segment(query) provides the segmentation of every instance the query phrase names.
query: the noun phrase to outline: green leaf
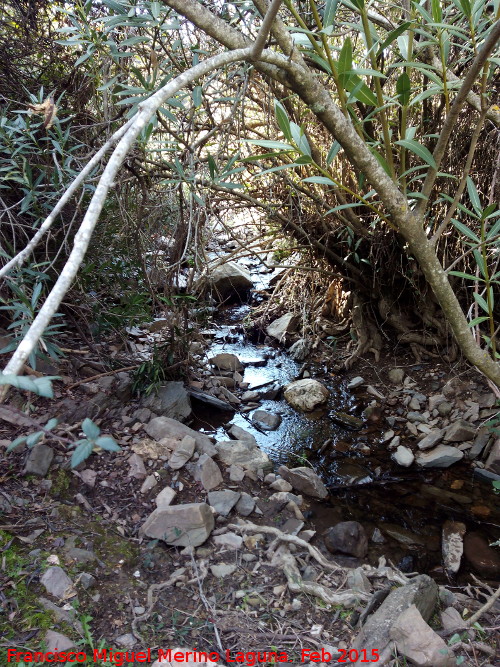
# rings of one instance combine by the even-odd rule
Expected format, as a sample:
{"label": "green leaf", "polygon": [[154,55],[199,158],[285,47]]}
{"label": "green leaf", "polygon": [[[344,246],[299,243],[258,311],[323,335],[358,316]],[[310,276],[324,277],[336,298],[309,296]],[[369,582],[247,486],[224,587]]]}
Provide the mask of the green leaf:
{"label": "green leaf", "polygon": [[323,27],[327,27],[333,25],[338,5],[339,0],[327,0],[325,4],[323,19]]}
{"label": "green leaf", "polygon": [[341,147],[338,141],[334,141],[328,153],[326,161],[328,165],[332,165],[331,164],[337,155]]}
{"label": "green leaf", "polygon": [[367,105],[376,107],[378,103],[376,96],[364,82],[356,75],[351,74],[347,82],[346,88],[357,100]]}
{"label": "green leaf", "polygon": [[481,316],[475,318],[468,323],[468,326],[471,327],[475,326],[485,321],[487,321],[491,318],[485,316]]}
{"label": "green leaf", "polygon": [[379,45],[377,55],[377,59],[381,55],[384,50],[395,40],[407,30],[412,24],[412,22],[405,22],[390,32],[384,41]]}
{"label": "green leaf", "polygon": [[477,282],[484,282],[484,280],[474,275],[458,271],[450,271],[448,275],[452,275]]}
{"label": "green leaf", "polygon": [[59,422],[57,418],[52,418],[46,423],[45,427],[45,430],[51,430],[55,428],[57,426]]}
{"label": "green leaf", "polygon": [[400,140],[395,142],[397,144],[402,146],[422,159],[430,166],[436,170],[437,166],[433,157],[429,150],[416,141],[414,140]]}
{"label": "green leaf", "polygon": [[410,78],[406,72],[403,72],[398,78],[396,84],[396,89],[399,101],[402,106],[405,106],[409,104],[411,92],[411,83]]}
{"label": "green leaf", "polygon": [[82,422],[82,430],[89,440],[94,440],[99,437],[100,433],[100,429],[91,419],[87,418]]}
{"label": "green leaf", "polygon": [[27,436],[19,436],[14,440],[10,443],[6,450],[8,452],[12,451],[27,440]]}
{"label": "green leaf", "polygon": [[103,4],[114,11],[114,12],[118,14],[125,15],[128,13],[128,9],[124,7],[119,3],[114,0],[103,0]]}
{"label": "green leaf", "polygon": [[260,146],[265,148],[269,148],[283,151],[294,150],[294,147],[289,144],[283,142],[268,140],[243,140],[247,143],[254,145]]}
{"label": "green leaf", "polygon": [[463,234],[469,238],[476,243],[480,243],[479,237],[463,223],[457,220],[452,218],[451,221],[455,228]]}
{"label": "green leaf", "polygon": [[41,431],[30,434],[26,439],[26,442],[27,446],[31,448],[35,446],[40,440],[43,436],[44,435],[44,431]]}
{"label": "green leaf", "polygon": [[151,13],[154,19],[157,20],[159,19],[161,8],[161,3],[157,2],[152,2],[151,5]]}
{"label": "green leaf", "polygon": [[93,443],[87,440],[82,440],[78,445],[74,451],[72,455],[71,462],[71,467],[75,468],[81,463],[85,460],[91,455],[93,448]]}
{"label": "green leaf", "polygon": [[202,87],[199,85],[193,89],[192,95],[193,103],[196,108],[199,108],[202,104]]}
{"label": "green leaf", "polygon": [[103,436],[96,439],[95,444],[105,450],[110,451],[121,451],[121,448],[112,437],[108,436]]}
{"label": "green leaf", "polygon": [[212,181],[216,179],[215,178],[218,172],[216,164],[214,159],[212,155],[209,154],[207,160],[208,158],[208,163],[210,175]]}
{"label": "green leaf", "polygon": [[474,292],[473,295],[474,299],[483,310],[489,315],[489,308],[487,303],[483,296],[476,292]]}
{"label": "green leaf", "polygon": [[301,182],[320,184],[325,185],[334,186],[337,184],[331,179],[326,177],[320,176],[314,176],[306,178]]}
{"label": "green leaf", "polygon": [[432,8],[432,16],[435,23],[441,23],[442,21],[442,13],[441,0],[432,0],[431,4]]}
{"label": "green leaf", "polygon": [[475,185],[469,175],[467,178],[467,187],[470,200],[474,209],[478,215],[481,215],[482,209],[480,199]]}
{"label": "green leaf", "polygon": [[281,130],[287,141],[292,142],[292,136],[290,130],[290,122],[286,111],[282,104],[276,99],[274,103],[275,108],[275,112],[278,124]]}
{"label": "green leaf", "polygon": [[339,55],[337,66],[338,70],[339,81],[344,88],[346,88],[350,77],[349,75],[352,69],[352,44],[350,39],[348,36],[345,40]]}

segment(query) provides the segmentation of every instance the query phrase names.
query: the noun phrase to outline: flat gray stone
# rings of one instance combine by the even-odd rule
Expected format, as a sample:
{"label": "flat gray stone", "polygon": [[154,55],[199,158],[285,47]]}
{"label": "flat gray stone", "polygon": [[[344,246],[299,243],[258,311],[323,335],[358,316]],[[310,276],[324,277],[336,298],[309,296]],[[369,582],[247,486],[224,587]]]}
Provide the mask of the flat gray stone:
{"label": "flat gray stone", "polygon": [[143,479],[147,476],[147,472],[142,457],[135,453],[128,458],[129,470],[127,476],[137,479]]}
{"label": "flat gray stone", "polygon": [[245,517],[250,515],[254,511],[255,505],[255,499],[246,492],[242,492],[240,498],[236,504],[235,509],[238,514]]}
{"label": "flat gray stone", "polygon": [[246,442],[250,444],[257,449],[258,444],[254,436],[250,433],[244,429],[236,425],[232,425],[230,429],[229,428],[229,433],[234,439]]}
{"label": "flat gray stone", "polygon": [[453,651],[448,647],[443,639],[433,631],[423,618],[415,605],[411,605],[407,610],[403,611],[390,630],[390,637],[395,643],[398,655],[402,655],[409,659],[411,663],[420,667],[453,667],[457,664]]}
{"label": "flat gray stone", "polygon": [[464,456],[464,452],[454,447],[445,445],[438,445],[437,447],[427,452],[420,453],[417,457],[417,462],[419,466],[431,468],[446,468],[461,460]]}
{"label": "flat gray stone", "polygon": [[196,451],[201,454],[206,453],[210,456],[214,456],[217,452],[210,438],[206,435],[192,429],[175,419],[163,416],[152,419],[144,428],[147,434],[155,440],[159,441],[165,438],[171,438],[180,440],[187,435],[191,436],[195,441]]}
{"label": "flat gray stone", "polygon": [[213,267],[209,267],[209,272],[208,279],[213,293],[221,302],[232,296],[247,292],[253,287],[253,284],[250,273],[246,267],[233,261],[228,261],[223,264]]}
{"label": "flat gray stone", "polygon": [[493,444],[490,451],[489,455],[485,463],[485,469],[490,472],[497,474],[500,474],[500,438],[497,438]]}
{"label": "flat gray stone", "polygon": [[266,470],[272,468],[272,464],[268,456],[257,447],[248,442],[237,440],[219,442],[216,445],[216,449],[219,460],[228,466],[235,464],[247,470],[251,470],[256,472],[260,469]]}
{"label": "flat gray stone", "polygon": [[221,564],[209,566],[213,575],[217,578],[223,578],[231,575],[237,570],[236,565],[231,564],[219,563]]}
{"label": "flat gray stone", "polygon": [[139,535],[162,540],[169,544],[177,546],[199,546],[205,542],[214,527],[214,516],[207,503],[192,503],[188,504],[156,508],[139,530]]}
{"label": "flat gray stone", "polygon": [[192,456],[194,454],[196,442],[194,438],[187,434],[176,446],[168,462],[170,469],[177,470],[183,467]]}
{"label": "flat gray stone", "polygon": [[310,353],[312,345],[311,341],[309,339],[301,338],[294,343],[289,349],[288,352],[292,358],[296,361],[304,361]]}
{"label": "flat gray stone", "polygon": [[329,493],[324,484],[316,473],[311,469],[307,467],[300,467],[289,469],[285,466],[280,466],[278,472],[283,478],[291,484],[293,488],[314,498],[323,499],[328,497]]}
{"label": "flat gray stone", "polygon": [[155,502],[158,508],[161,508],[170,506],[177,494],[175,490],[167,486],[156,496]]}
{"label": "flat gray stone", "polygon": [[278,428],[282,421],[280,416],[276,414],[271,413],[267,411],[259,409],[254,412],[252,416],[252,422],[264,430],[275,430]]}
{"label": "flat gray stone", "polygon": [[65,652],[75,647],[75,643],[71,639],[60,633],[52,630],[47,630],[44,638],[45,648],[45,652]]}
{"label": "flat gray stone", "polygon": [[31,474],[43,477],[47,474],[54,456],[54,450],[49,446],[42,444],[36,444],[30,451],[23,470],[23,474],[26,475]]}
{"label": "flat gray stone", "polygon": [[347,390],[352,390],[357,388],[363,385],[365,382],[364,378],[360,376],[358,376],[350,380],[350,381],[347,385]]}
{"label": "flat gray stone", "polygon": [[468,422],[464,420],[459,420],[452,423],[446,430],[443,438],[444,442],[462,442],[474,440],[477,432],[477,429]]}
{"label": "flat gray stone", "polygon": [[73,584],[71,580],[60,566],[51,566],[45,571],[40,580],[40,581],[48,593],[61,600],[66,599],[71,596],[73,589]]}
{"label": "flat gray stone", "polygon": [[223,480],[222,474],[218,466],[213,459],[206,454],[202,454],[196,464],[196,477],[201,483],[203,487],[206,491],[210,491],[220,485]]}
{"label": "flat gray stone", "polygon": [[438,601],[438,586],[428,575],[417,575],[410,583],[392,590],[377,610],[368,618],[352,644],[352,648],[359,649],[366,649],[369,656],[372,650],[377,649],[380,655],[380,664],[392,656],[392,641],[390,633],[397,620],[404,611],[414,604],[425,621],[430,620]]}
{"label": "flat gray stone", "polygon": [[192,411],[188,393],[182,382],[169,382],[159,387],[157,393],[141,399],[141,405],[146,408],[159,415],[175,419],[183,420],[190,416]]}
{"label": "flat gray stone", "polygon": [[289,334],[294,332],[297,328],[300,318],[292,313],[286,313],[286,314],[275,320],[267,327],[266,332],[269,336],[276,339],[281,342]]}
{"label": "flat gray stone", "polygon": [[219,514],[223,516],[227,516],[236,504],[240,498],[241,494],[242,493],[229,490],[224,490],[220,491],[212,491],[208,493],[208,502],[215,510]]}
{"label": "flat gray stone", "polygon": [[418,442],[418,447],[421,451],[425,451],[432,448],[439,443],[442,439],[444,434],[444,430],[438,429],[440,430],[433,430]]}

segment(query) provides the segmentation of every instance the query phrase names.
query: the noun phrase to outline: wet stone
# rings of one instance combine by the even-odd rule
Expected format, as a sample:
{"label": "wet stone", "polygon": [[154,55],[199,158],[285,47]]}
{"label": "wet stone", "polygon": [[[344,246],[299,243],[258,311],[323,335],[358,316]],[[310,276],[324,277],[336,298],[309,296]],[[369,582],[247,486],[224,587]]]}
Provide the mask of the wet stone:
{"label": "wet stone", "polygon": [[366,555],[368,548],[368,539],[365,531],[362,525],[355,521],[349,521],[345,522],[341,522],[335,526],[327,530],[324,537],[325,546],[330,552],[335,553],[339,552],[361,558]]}
{"label": "wet stone", "polygon": [[363,385],[365,382],[364,378],[360,376],[358,376],[350,380],[350,381],[347,385],[347,390],[352,390],[357,388]]}
{"label": "wet stone", "polygon": [[497,550],[489,546],[488,541],[477,532],[471,532],[466,535],[464,541],[464,550],[465,556],[474,569],[481,575],[486,577],[497,578],[500,574],[500,556]]}
{"label": "wet stone", "polygon": [[334,422],[339,424],[351,430],[360,430],[363,426],[363,420],[359,418],[340,411],[335,411],[329,414],[329,415]]}
{"label": "wet stone", "polygon": [[274,430],[278,428],[281,423],[281,416],[268,412],[264,410],[256,410],[252,416],[252,422],[264,430]]}

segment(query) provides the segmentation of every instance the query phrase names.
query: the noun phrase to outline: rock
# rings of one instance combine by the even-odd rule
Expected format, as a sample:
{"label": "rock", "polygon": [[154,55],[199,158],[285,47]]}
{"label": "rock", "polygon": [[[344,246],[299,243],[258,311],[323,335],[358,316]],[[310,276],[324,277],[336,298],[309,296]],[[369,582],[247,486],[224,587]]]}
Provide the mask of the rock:
{"label": "rock", "polygon": [[287,492],[292,491],[293,487],[292,486],[289,482],[282,478],[279,478],[270,484],[270,488],[274,490],[275,491],[280,491]]}
{"label": "rock", "polygon": [[251,470],[255,472],[261,469],[265,470],[271,468],[272,464],[267,455],[256,446],[251,445],[250,443],[239,440],[233,440],[220,442],[216,444],[216,449],[219,460],[229,466],[235,463],[246,470]]}
{"label": "rock", "polygon": [[268,498],[269,502],[275,503],[279,511],[286,505],[287,505],[292,501],[296,503],[299,508],[302,504],[303,500],[302,496],[298,496],[289,492],[275,492]]}
{"label": "rock", "polygon": [[385,400],[385,396],[374,387],[372,385],[368,385],[366,390],[368,394],[369,394],[380,400]]}
{"label": "rock", "polygon": [[244,469],[237,465],[234,464],[230,466],[229,473],[230,481],[237,482],[239,482],[243,480],[246,474]]}
{"label": "rock", "polygon": [[195,450],[195,446],[196,442],[194,438],[186,434],[182,440],[178,442],[169,460],[169,467],[174,470],[177,470],[183,467],[192,456]]}
{"label": "rock", "polygon": [[339,552],[354,556],[358,558],[362,558],[366,555],[368,548],[368,539],[365,531],[362,525],[355,521],[339,522],[337,525],[328,529],[325,533],[324,539],[325,545],[331,553],[335,553]]}
{"label": "rock", "polygon": [[438,405],[446,400],[445,396],[442,394],[437,394],[429,396],[428,401],[428,408],[430,412],[433,412],[438,406]]}
{"label": "rock", "polygon": [[150,474],[152,475],[147,476],[142,485],[140,489],[140,493],[144,494],[148,492],[152,489],[158,484],[158,480],[154,474]]}
{"label": "rock", "polygon": [[229,490],[223,490],[221,491],[213,491],[208,493],[208,502],[215,510],[219,514],[223,516],[227,516],[238,501],[242,493]]}
{"label": "rock", "polygon": [[187,435],[193,437],[195,441],[196,451],[202,454],[205,453],[213,457],[217,452],[210,438],[206,435],[196,431],[176,420],[168,417],[161,416],[153,418],[145,427],[145,430],[148,435],[158,441],[166,437],[180,440]]}
{"label": "rock", "polygon": [[155,502],[158,508],[162,508],[170,506],[174,499],[177,494],[175,490],[167,486],[156,496]]}
{"label": "rock", "polygon": [[209,270],[208,280],[213,293],[220,301],[224,301],[228,298],[246,293],[253,287],[253,283],[249,271],[243,266],[235,262],[229,261]]}
{"label": "rock", "polygon": [[444,417],[448,415],[449,415],[453,408],[453,404],[445,400],[445,401],[441,402],[437,407],[437,410],[440,416]]}
{"label": "rock", "polygon": [[147,408],[159,415],[169,418],[183,420],[190,416],[192,411],[189,396],[182,382],[169,382],[160,386],[157,394],[153,393],[149,396],[141,399],[141,406]]}
{"label": "rock", "polygon": [[372,591],[372,586],[362,567],[357,568],[348,570],[347,581],[347,587],[352,590],[369,593]]}
{"label": "rock", "polygon": [[236,570],[236,565],[221,563],[217,565],[210,565],[210,569],[213,575],[218,578],[223,578],[232,575]]}
{"label": "rock", "polygon": [[319,382],[315,380],[307,378],[307,379],[298,380],[291,383],[286,386],[284,392],[284,397],[289,404],[296,409],[304,411],[312,411],[319,405],[323,404],[329,399],[329,392],[327,388]]}
{"label": "rock", "polygon": [[46,445],[42,444],[36,444],[30,451],[23,470],[23,474],[26,475],[30,474],[44,477],[48,472],[54,456],[54,450]]}
{"label": "rock", "polygon": [[213,541],[217,546],[228,547],[226,548],[237,550],[241,548],[243,543],[243,538],[235,533],[231,532],[227,533],[213,537]]}
{"label": "rock", "polygon": [[444,442],[461,442],[473,440],[475,438],[477,429],[468,422],[463,420],[459,420],[452,423],[446,430],[443,438]]}
{"label": "rock", "polygon": [[80,625],[79,621],[75,621],[76,614],[76,610],[71,607],[69,609],[61,608],[46,598],[40,597],[38,601],[44,609],[52,612],[57,622],[63,622],[69,625]]}
{"label": "rock", "polygon": [[164,461],[168,459],[170,456],[177,443],[177,439],[167,438],[163,438],[158,442],[149,438],[145,438],[131,445],[131,448],[134,453],[140,456],[143,460],[146,459],[156,460],[160,459]]}
{"label": "rock", "polygon": [[405,372],[400,368],[394,368],[389,371],[388,374],[389,379],[393,384],[397,385],[401,385],[405,376]]}
{"label": "rock", "polygon": [[329,414],[332,420],[342,426],[351,430],[360,430],[363,425],[363,420],[359,418],[340,411],[334,411]]}
{"label": "rock", "polygon": [[126,633],[118,636],[115,640],[116,644],[125,649],[129,649],[133,647],[137,642],[135,636],[131,633]]}
{"label": "rock", "polygon": [[446,468],[459,461],[464,457],[464,452],[459,450],[454,447],[445,445],[438,445],[436,448],[427,452],[420,453],[417,457],[417,463],[421,466],[427,468]]}
{"label": "rock", "polygon": [[238,514],[245,517],[250,515],[253,511],[255,507],[255,501],[247,492],[242,492],[240,498],[236,504],[235,509]]}
{"label": "rock", "polygon": [[65,652],[71,649],[75,648],[75,643],[71,639],[60,633],[51,630],[47,630],[44,639],[45,648],[45,652]]}
{"label": "rock", "polygon": [[227,353],[220,353],[209,359],[209,363],[217,368],[217,369],[227,371],[234,371],[232,372],[243,370],[243,365],[237,356],[233,354]]}
{"label": "rock", "polygon": [[129,467],[129,471],[127,476],[137,479],[143,479],[147,476],[147,472],[142,457],[134,453],[129,457],[128,461]]}
{"label": "rock", "polygon": [[254,401],[259,400],[259,393],[256,391],[246,391],[242,394],[241,398],[241,402],[250,402]]}
{"label": "rock", "polygon": [[206,454],[202,454],[196,464],[196,472],[195,476],[198,481],[200,481],[203,487],[206,491],[210,491],[220,485],[223,480],[222,474],[219,468],[213,459]]}
{"label": "rock", "polygon": [[299,322],[300,318],[292,313],[288,313],[273,321],[267,328],[266,332],[269,336],[278,340],[281,341],[286,338],[287,335],[293,333],[296,329]]}
{"label": "rock", "polygon": [[74,591],[73,584],[70,578],[66,574],[62,568],[58,566],[50,566],[44,573],[40,579],[40,581],[48,593],[62,600],[67,599],[73,595]]}
{"label": "rock", "polygon": [[490,472],[500,474],[500,438],[497,438],[494,442],[492,446],[488,457],[485,463],[485,469]]}
{"label": "rock", "polygon": [[360,376],[358,376],[350,380],[350,381],[347,385],[347,390],[352,390],[357,388],[363,385],[365,382],[364,378]]}
{"label": "rock", "polygon": [[310,352],[312,344],[310,340],[303,338],[301,338],[294,343],[289,349],[288,351],[291,357],[296,361],[303,361],[306,359]]}
{"label": "rock", "polygon": [[228,432],[231,436],[237,440],[243,441],[249,443],[254,447],[258,447],[258,443],[253,435],[244,429],[236,425],[232,425]]}
{"label": "rock", "polygon": [[467,623],[462,617],[458,610],[452,607],[449,607],[442,611],[440,615],[443,628],[449,634],[466,629],[467,627]]}
{"label": "rock", "polygon": [[329,492],[317,474],[311,468],[305,467],[300,467],[289,469],[285,466],[280,466],[277,471],[283,478],[291,484],[293,488],[314,498],[323,499],[329,496]]}
{"label": "rock", "polygon": [[482,537],[478,532],[472,532],[466,534],[464,541],[464,550],[465,556],[474,569],[481,575],[488,578],[497,578],[500,574],[500,556],[497,550],[490,546],[487,540]]}
{"label": "rock", "polygon": [[443,639],[433,631],[423,618],[415,605],[410,605],[398,618],[392,626],[389,636],[395,643],[398,654],[407,657],[415,667],[453,667],[456,663],[453,651],[449,649]]}
{"label": "rock", "polygon": [[402,544],[409,546],[415,545],[417,544],[424,545],[425,543],[424,539],[420,536],[396,524],[386,523],[381,523],[380,525],[383,531],[392,538]]}
{"label": "rock", "polygon": [[404,467],[408,467],[411,466],[415,459],[413,452],[409,448],[400,445],[397,447],[397,451],[392,454],[392,458],[396,461],[395,462]]}
{"label": "rock", "polygon": [[222,400],[208,393],[192,389],[188,390],[191,397],[199,400],[217,409],[224,411],[229,411],[233,412],[234,408],[231,404],[231,402],[240,403],[240,400],[228,390],[224,387],[220,387],[219,390],[224,397],[229,400]]}
{"label": "rock", "polygon": [[359,650],[366,649],[368,656],[375,649],[379,651],[380,659],[380,664],[385,664],[392,656],[392,640],[390,634],[392,628],[402,613],[414,604],[426,622],[431,618],[438,600],[438,588],[435,582],[426,575],[419,575],[406,585],[393,589],[374,613],[370,615],[352,644],[352,648]]}
{"label": "rock", "polygon": [[207,503],[190,503],[188,504],[158,508],[151,513],[139,531],[139,535],[162,540],[169,544],[177,546],[199,546],[205,542],[214,527],[214,516]]}
{"label": "rock", "polygon": [[281,423],[281,416],[259,409],[254,412],[252,416],[252,422],[264,430],[274,430],[278,428]]}
{"label": "rock", "polygon": [[448,520],[443,524],[442,533],[442,549],[444,566],[447,573],[454,575],[459,571],[464,547],[463,544],[463,538],[466,531],[465,523]]}
{"label": "rock", "polygon": [[437,445],[442,439],[445,431],[441,430],[433,430],[422,438],[418,443],[418,447],[421,451],[425,451]]}
{"label": "rock", "polygon": [[87,590],[91,588],[95,585],[97,581],[95,577],[89,573],[84,572],[80,574],[79,581],[79,582],[85,590]]}

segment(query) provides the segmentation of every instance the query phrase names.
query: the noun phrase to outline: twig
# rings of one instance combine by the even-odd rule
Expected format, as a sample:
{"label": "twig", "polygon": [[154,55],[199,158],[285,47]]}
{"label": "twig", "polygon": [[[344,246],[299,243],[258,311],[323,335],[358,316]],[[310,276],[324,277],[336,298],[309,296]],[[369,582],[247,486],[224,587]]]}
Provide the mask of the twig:
{"label": "twig", "polygon": [[470,627],[485,613],[493,606],[496,601],[500,596],[500,586],[496,591],[488,600],[467,622],[467,626]]}

